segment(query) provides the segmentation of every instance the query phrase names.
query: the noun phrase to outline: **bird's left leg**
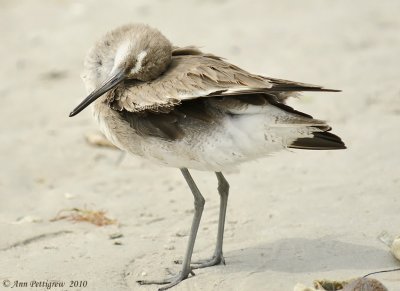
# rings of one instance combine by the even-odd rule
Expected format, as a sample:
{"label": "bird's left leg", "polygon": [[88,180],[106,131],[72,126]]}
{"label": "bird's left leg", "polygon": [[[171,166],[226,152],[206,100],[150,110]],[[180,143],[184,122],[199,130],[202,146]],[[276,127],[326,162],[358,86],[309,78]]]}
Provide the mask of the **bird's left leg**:
{"label": "bird's left leg", "polygon": [[[225,221],[229,191],[229,184],[221,172],[215,172],[218,180],[218,190],[220,197],[220,206],[218,227],[216,247],[213,256],[209,259],[197,261],[192,262],[192,268],[196,269],[208,267],[220,264],[226,264],[223,255],[223,242]],[[177,263],[181,263],[178,260]]]}
{"label": "bird's left leg", "polygon": [[190,266],[194,245],[202,214],[204,208],[205,200],[195,183],[189,172],[187,168],[182,168],[181,171],[185,179],[191,190],[194,197],[194,201],[195,211],[193,218],[187,247],[185,255],[181,272],[177,275],[171,278],[163,280],[143,280],[137,281],[140,285],[147,284],[168,284],[158,290],[165,290],[170,288],[176,285],[187,278],[190,274],[195,275],[192,271],[192,267]]}

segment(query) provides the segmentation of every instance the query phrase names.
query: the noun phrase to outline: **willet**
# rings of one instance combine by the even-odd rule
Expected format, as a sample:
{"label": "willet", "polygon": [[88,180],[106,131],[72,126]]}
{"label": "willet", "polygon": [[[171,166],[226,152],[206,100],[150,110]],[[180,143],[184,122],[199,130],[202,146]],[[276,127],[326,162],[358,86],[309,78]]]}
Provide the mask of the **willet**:
{"label": "willet", "polygon": [[[313,85],[265,77],[249,73],[217,56],[203,52],[194,47],[175,47],[157,30],[142,24],[133,24],[120,27],[110,32],[97,42],[85,59],[83,79],[89,94],[69,115],[73,117],[94,101],[93,114],[105,136],[119,148],[128,152],[168,166],[180,169],[194,197],[194,215],[181,272],[174,277],[158,281],[140,281],[141,284],[166,284],[160,290],[168,289],[193,274],[192,269],[207,267],[224,263],[222,247],[229,186],[221,171],[243,162],[256,159],[287,148],[322,150],[344,149],[345,145],[338,136],[328,132],[331,128],[322,120],[313,119],[310,115],[297,111],[285,104],[286,99],[303,91],[337,91]],[[215,172],[218,182],[218,190],[220,197],[220,208],[216,247],[213,255],[210,259],[191,264],[192,253],[205,202],[188,169],[195,169]]]}

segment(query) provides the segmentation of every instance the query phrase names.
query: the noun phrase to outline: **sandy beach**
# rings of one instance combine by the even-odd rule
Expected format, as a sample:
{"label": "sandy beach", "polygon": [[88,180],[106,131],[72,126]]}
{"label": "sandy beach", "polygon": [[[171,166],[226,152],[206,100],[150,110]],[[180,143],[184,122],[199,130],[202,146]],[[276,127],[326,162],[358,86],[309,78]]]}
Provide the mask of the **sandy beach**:
{"label": "sandy beach", "polygon": [[[215,1],[144,1],[66,1],[21,1],[1,0],[0,5],[1,60],[0,79],[0,290],[9,290],[16,281],[29,284],[17,286],[14,290],[49,290],[45,285],[29,285],[32,281],[43,282],[57,280],[65,283],[64,287],[53,286],[51,290],[157,290],[157,286],[138,286],[136,280],[162,277],[181,269],[172,262],[183,257],[192,216],[193,198],[179,170],[161,167],[134,156],[122,156],[119,150],[89,145],[84,136],[99,131],[88,110],[72,119],[67,116],[86,94],[80,75],[84,56],[95,40],[114,27],[131,22],[143,22],[158,28],[177,46],[196,45],[247,70],[258,74],[341,89],[340,93],[304,94],[302,98],[290,100],[289,104],[320,119],[328,120],[335,133],[341,136],[349,149],[341,151],[312,151],[288,150],[258,161],[245,164],[225,175],[231,184],[224,247],[226,265],[203,269],[171,290],[248,290],[291,291],[298,282],[310,286],[318,279],[346,280],[380,270],[399,268],[400,264],[379,237],[384,232],[394,237],[400,234],[400,1],[388,0],[379,2],[358,0],[256,1],[223,0]],[[216,237],[219,203],[214,173],[193,171],[193,175],[207,200],[195,247],[193,259],[207,258],[212,254]],[[103,210],[116,224],[101,226],[67,220],[50,221],[62,210],[73,208]],[[400,291],[400,271],[373,275],[391,291]]]}

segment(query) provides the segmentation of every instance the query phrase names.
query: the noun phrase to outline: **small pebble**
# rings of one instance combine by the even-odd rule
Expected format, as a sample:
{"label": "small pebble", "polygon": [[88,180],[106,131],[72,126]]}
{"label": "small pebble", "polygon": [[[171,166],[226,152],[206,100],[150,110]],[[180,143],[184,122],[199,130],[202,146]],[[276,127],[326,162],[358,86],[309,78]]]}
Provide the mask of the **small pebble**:
{"label": "small pebble", "polygon": [[109,237],[111,239],[115,239],[123,237],[123,234],[121,233],[112,233],[114,234],[110,234]]}
{"label": "small pebble", "polygon": [[345,285],[342,291],[388,291],[388,290],[382,283],[375,279],[371,278],[359,278],[349,282],[349,284]]}
{"label": "small pebble", "polygon": [[179,231],[175,233],[175,236],[178,237],[183,237],[187,236],[187,233],[183,231]]}
{"label": "small pebble", "polygon": [[89,133],[85,135],[85,137],[86,141],[89,145],[99,147],[106,147],[114,149],[116,149],[116,148],[111,142],[107,140],[103,134],[99,133]]}
{"label": "small pebble", "polygon": [[391,246],[391,251],[395,258],[399,260],[400,260],[400,236],[396,238],[395,238],[392,243]]}
{"label": "small pebble", "polygon": [[17,220],[12,224],[32,223],[38,223],[43,221],[43,219],[39,217],[35,216],[32,216],[28,215],[28,216],[21,217],[17,218]]}
{"label": "small pebble", "polygon": [[69,200],[76,198],[76,195],[66,192],[64,195],[65,198]]}
{"label": "small pebble", "polygon": [[167,250],[173,250],[176,248],[172,245],[164,245],[164,249]]}

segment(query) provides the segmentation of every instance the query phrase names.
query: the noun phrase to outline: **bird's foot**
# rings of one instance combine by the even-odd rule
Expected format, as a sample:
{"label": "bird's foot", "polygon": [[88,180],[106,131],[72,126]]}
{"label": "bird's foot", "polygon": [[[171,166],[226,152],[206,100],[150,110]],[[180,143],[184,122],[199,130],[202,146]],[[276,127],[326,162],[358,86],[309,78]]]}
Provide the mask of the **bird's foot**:
{"label": "bird's foot", "polygon": [[191,270],[193,269],[189,269],[187,272],[183,271],[182,271],[178,274],[172,277],[160,280],[140,280],[136,281],[141,285],[148,285],[153,284],[162,285],[166,284],[166,285],[158,289],[159,291],[166,290],[178,284],[182,281],[188,278],[189,274],[190,274],[195,277],[195,273]]}
{"label": "bird's foot", "polygon": [[[192,269],[197,269],[209,267],[221,264],[225,265],[225,260],[222,254],[222,253],[218,254],[214,254],[212,258],[208,259],[201,260],[197,261],[193,261],[191,267],[192,265]],[[173,261],[177,264],[182,264],[182,261],[180,260],[175,260],[177,261]]]}
{"label": "bird's foot", "polygon": [[225,265],[225,260],[222,254],[222,253],[220,254],[214,255],[209,259],[201,260],[192,262],[193,266],[192,265],[192,269],[197,269],[209,267],[218,265],[222,264]]}

